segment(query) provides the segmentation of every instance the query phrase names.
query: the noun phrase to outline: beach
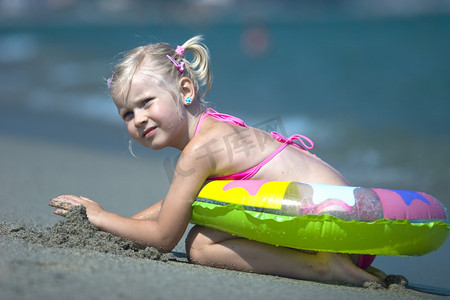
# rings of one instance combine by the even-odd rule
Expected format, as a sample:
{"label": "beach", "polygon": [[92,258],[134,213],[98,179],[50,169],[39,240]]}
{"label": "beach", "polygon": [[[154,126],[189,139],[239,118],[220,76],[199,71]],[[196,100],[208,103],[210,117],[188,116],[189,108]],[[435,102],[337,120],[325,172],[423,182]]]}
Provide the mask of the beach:
{"label": "beach", "polygon": [[120,53],[150,42],[166,41],[175,47],[195,35],[202,34],[211,52],[214,84],[205,101],[215,110],[242,118],[249,125],[286,135],[301,134],[310,137],[316,145],[313,152],[341,172],[354,186],[412,190],[431,194],[450,209],[449,165],[450,141],[450,86],[448,82],[450,66],[450,5],[445,1],[410,1],[402,4],[342,1],[339,5],[301,1],[254,1],[254,8],[245,1],[211,1],[209,6],[200,1],[180,1],[183,5],[175,9],[173,1],[158,1],[158,7],[147,1],[125,1],[115,5],[105,5],[106,1],[50,1],[16,5],[9,1],[0,2],[0,174],[0,300],[60,299],[437,299],[450,297],[450,240],[446,241],[437,251],[418,257],[378,256],[373,265],[400,280],[404,276],[409,283],[399,281],[386,288],[370,284],[363,288],[298,280],[203,267],[187,262],[183,237],[171,253],[163,255],[157,251],[98,232],[91,227],[81,208],[66,218],[54,215],[48,201],[61,194],[72,194],[92,198],[108,211],[129,217],[165,198],[179,153],[171,148],[155,152],[132,143],[107,91],[106,82]]}
{"label": "beach", "polygon": [[[419,292],[396,284],[389,289],[371,289],[319,283],[197,266],[186,261],[183,239],[170,255],[159,255],[152,253],[140,257],[129,253],[126,248],[112,251],[112,245],[120,243],[114,239],[93,248],[89,243],[83,245],[83,235],[89,241],[89,236],[81,228],[71,232],[78,239],[71,245],[69,224],[60,224],[66,219],[52,214],[52,210],[47,204],[50,199],[60,193],[81,194],[96,200],[107,210],[128,216],[152,204],[153,200],[163,197],[169,183],[160,157],[134,157],[127,152],[124,141],[124,151],[102,151],[90,145],[84,148],[82,142],[77,146],[40,139],[25,135],[11,135],[1,134],[0,139],[1,150],[0,167],[1,171],[0,242],[0,299],[239,299],[311,299],[430,299],[443,297],[430,293]],[[447,254],[450,246],[448,241],[437,251],[422,257],[405,258],[397,257],[378,257],[373,265],[391,274],[401,274],[408,279],[412,287],[428,288],[434,293],[447,293],[449,275]],[[86,131],[91,124],[79,125],[68,122],[64,125],[75,136]],[[50,231],[54,240],[47,239]]]}

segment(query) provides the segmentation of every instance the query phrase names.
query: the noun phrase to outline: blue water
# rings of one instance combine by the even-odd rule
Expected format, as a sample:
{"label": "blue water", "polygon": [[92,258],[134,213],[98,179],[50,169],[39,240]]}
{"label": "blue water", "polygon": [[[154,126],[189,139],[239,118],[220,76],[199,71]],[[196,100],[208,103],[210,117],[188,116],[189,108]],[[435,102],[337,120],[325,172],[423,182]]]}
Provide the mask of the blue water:
{"label": "blue water", "polygon": [[[19,123],[20,117],[28,114],[32,116],[36,126],[52,126],[52,122],[65,118],[106,126],[123,128],[108,94],[104,79],[110,76],[113,62],[118,59],[120,53],[147,42],[166,41],[176,46],[195,34],[203,34],[211,52],[214,77],[213,87],[207,99],[215,109],[244,118],[250,124],[258,124],[263,128],[279,130],[287,134],[300,133],[310,136],[317,144],[315,152],[338,169],[356,185],[418,190],[433,194],[445,203],[449,203],[450,125],[447,115],[450,111],[450,17],[446,15],[380,18],[339,18],[315,20],[286,21],[279,18],[250,23],[234,21],[225,21],[193,26],[149,24],[119,26],[76,23],[70,25],[4,26],[0,28],[0,96],[1,132],[26,134],[26,130],[5,121],[10,119]],[[64,141],[64,134],[45,134],[36,129],[34,134],[43,138]],[[254,28],[263,39],[249,45],[247,35]],[[98,138],[88,131],[83,132],[83,137]],[[126,143],[121,135],[119,141]]]}

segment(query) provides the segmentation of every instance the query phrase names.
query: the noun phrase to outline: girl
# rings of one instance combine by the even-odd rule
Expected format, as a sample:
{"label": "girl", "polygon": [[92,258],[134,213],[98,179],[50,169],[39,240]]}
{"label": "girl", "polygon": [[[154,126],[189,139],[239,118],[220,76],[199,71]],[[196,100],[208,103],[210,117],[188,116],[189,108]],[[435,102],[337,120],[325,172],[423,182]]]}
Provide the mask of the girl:
{"label": "girl", "polygon": [[[175,49],[165,43],[152,44],[136,48],[125,55],[123,59],[115,68],[113,75],[108,81],[112,98],[132,137],[144,146],[156,150],[173,146],[181,151],[172,182],[165,199],[151,206],[130,218],[107,212],[95,202],[87,198],[70,195],[62,195],[51,200],[50,205],[56,208],[53,213],[64,216],[72,206],[85,205],[89,221],[100,230],[154,247],[163,252],[169,252],[177,245],[188,225],[191,214],[191,206],[203,184],[207,180],[230,179],[256,179],[293,181],[339,185],[348,185],[347,181],[333,168],[308,151],[313,145],[308,138],[298,135],[286,138],[276,133],[270,134],[248,126],[240,119],[205,108],[204,98],[211,86],[212,77],[209,66],[209,52],[198,35]],[[275,246],[245,239],[212,229],[196,226],[190,232],[186,241],[186,252],[191,262],[208,266],[325,282],[342,281],[361,286],[365,281],[379,281],[384,273],[371,267],[363,269],[361,263],[367,256],[305,251]],[[190,51],[193,56],[192,62],[184,58],[184,51]],[[199,89],[206,85],[204,93]]]}

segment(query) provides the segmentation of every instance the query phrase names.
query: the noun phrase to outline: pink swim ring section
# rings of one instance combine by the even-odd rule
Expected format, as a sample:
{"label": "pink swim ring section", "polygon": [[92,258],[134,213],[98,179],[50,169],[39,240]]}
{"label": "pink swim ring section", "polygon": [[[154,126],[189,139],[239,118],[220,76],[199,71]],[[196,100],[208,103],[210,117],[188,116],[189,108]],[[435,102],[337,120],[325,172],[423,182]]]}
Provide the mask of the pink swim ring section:
{"label": "pink swim ring section", "polygon": [[425,193],[412,191],[400,190],[383,189],[371,188],[378,196],[383,208],[383,217],[389,219],[400,219],[415,220],[425,222],[428,220],[447,220],[447,214],[445,209],[437,199],[432,196]]}

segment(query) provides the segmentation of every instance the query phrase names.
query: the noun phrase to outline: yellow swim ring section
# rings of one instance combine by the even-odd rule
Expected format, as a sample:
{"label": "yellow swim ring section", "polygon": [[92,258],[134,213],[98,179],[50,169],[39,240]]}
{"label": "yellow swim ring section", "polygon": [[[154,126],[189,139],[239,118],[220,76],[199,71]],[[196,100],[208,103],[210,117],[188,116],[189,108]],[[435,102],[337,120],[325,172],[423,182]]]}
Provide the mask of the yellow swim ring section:
{"label": "yellow swim ring section", "polygon": [[438,249],[446,239],[450,228],[446,209],[437,199],[425,193],[410,191],[340,186],[282,181],[244,180],[219,180],[206,183],[193,204],[192,223],[212,228],[245,238],[279,246],[308,250],[361,254],[384,255],[404,255],[409,256],[422,255]]}

